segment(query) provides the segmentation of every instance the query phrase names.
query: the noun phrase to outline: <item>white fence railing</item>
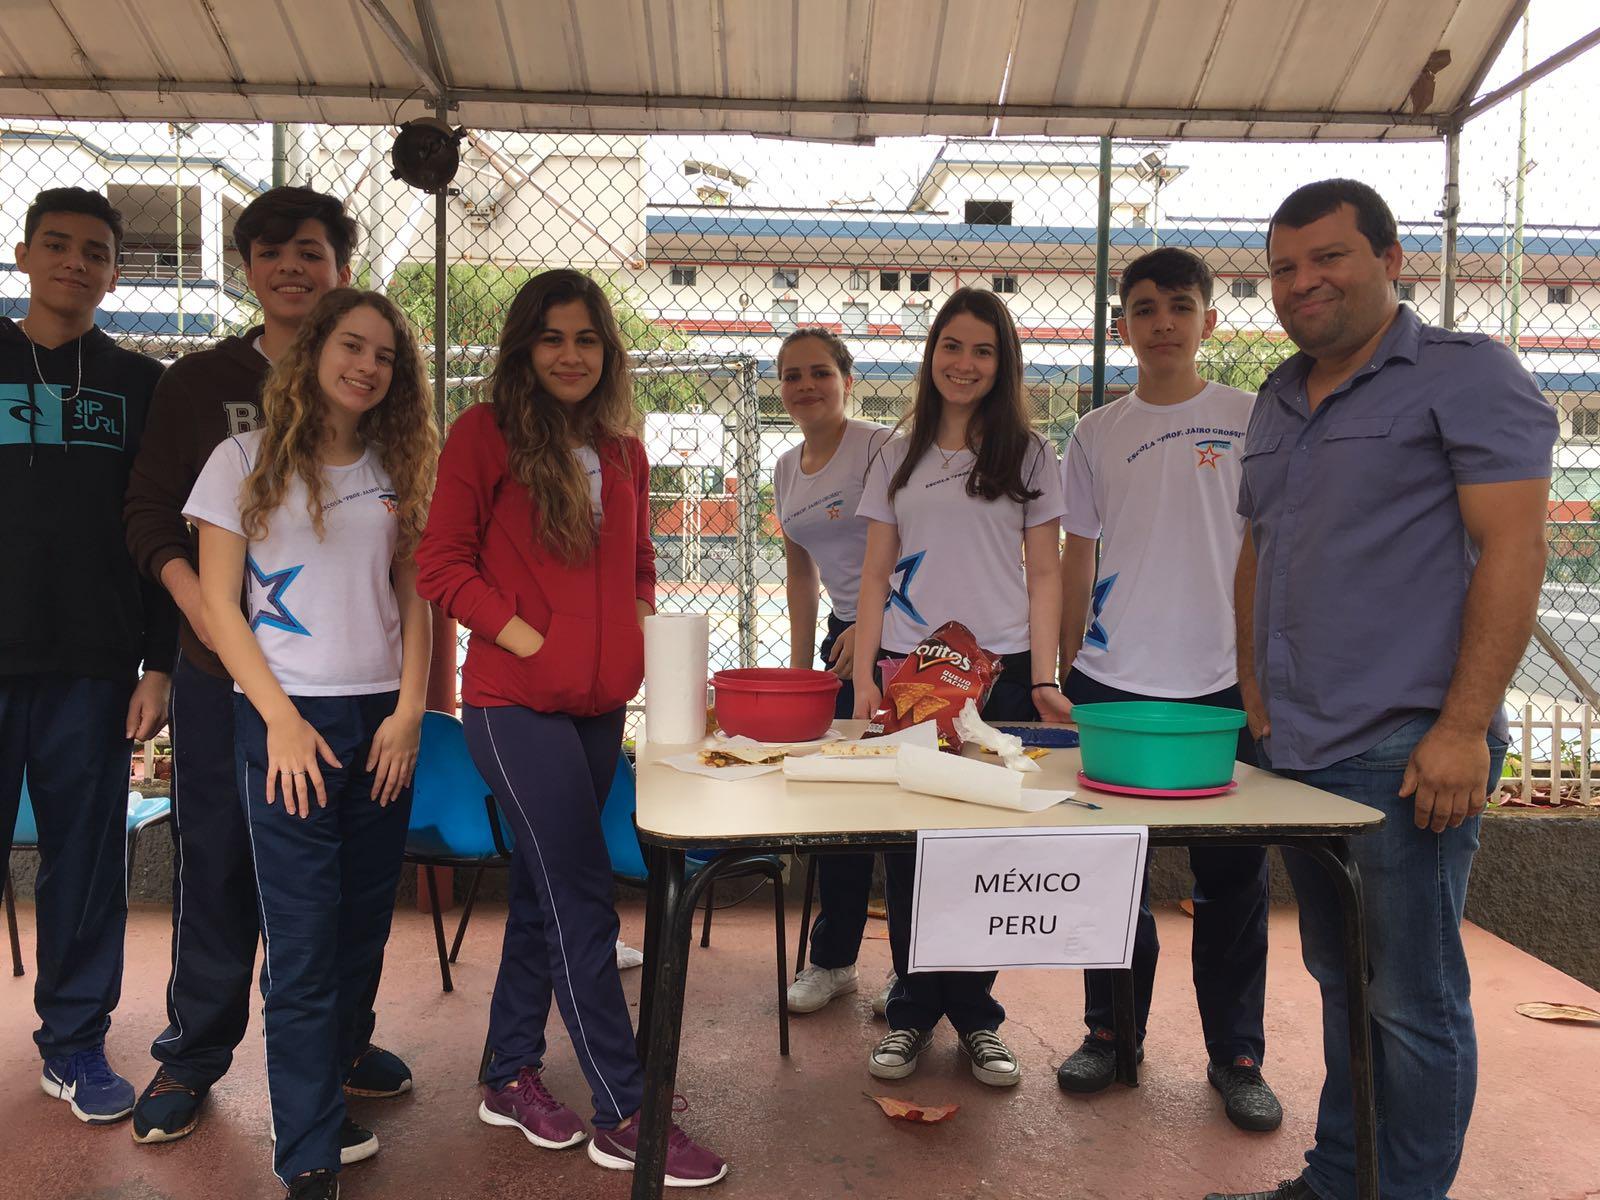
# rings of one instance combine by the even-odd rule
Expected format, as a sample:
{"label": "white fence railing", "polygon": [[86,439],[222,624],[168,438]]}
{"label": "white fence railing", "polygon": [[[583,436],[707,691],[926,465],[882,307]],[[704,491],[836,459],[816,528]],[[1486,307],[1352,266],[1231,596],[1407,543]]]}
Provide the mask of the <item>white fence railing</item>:
{"label": "white fence railing", "polygon": [[1518,755],[1519,770],[1501,780],[1499,793],[1514,795],[1525,804],[1534,804],[1537,797],[1548,796],[1540,802],[1552,805],[1575,802],[1585,806],[1600,806],[1591,760],[1595,727],[1594,711],[1588,703],[1567,705],[1558,702],[1548,705],[1548,720],[1543,716],[1547,708],[1530,703],[1523,706],[1520,721],[1512,722],[1510,753]]}

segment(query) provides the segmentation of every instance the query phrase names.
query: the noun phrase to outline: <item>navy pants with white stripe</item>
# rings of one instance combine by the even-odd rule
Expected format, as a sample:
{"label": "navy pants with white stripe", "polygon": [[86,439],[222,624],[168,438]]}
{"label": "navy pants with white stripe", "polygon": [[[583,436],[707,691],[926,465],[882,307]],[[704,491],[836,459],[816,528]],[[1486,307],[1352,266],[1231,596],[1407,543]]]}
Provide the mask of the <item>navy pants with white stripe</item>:
{"label": "navy pants with white stripe", "polygon": [[642,1098],[642,1072],[614,951],[619,929],[610,864],[599,817],[620,755],[624,709],[585,719],[515,707],[465,707],[463,717],[470,752],[513,828],[515,849],[510,871],[509,906],[501,962],[490,1009],[488,1085],[499,1089],[514,1080],[524,1067],[541,1068],[546,1047],[545,1028],[553,996],[591,1089],[596,1128],[613,1129],[639,1109]]}
{"label": "navy pants with white stripe", "polygon": [[35,886],[38,959],[34,991],[35,1007],[42,1023],[34,1038],[44,1059],[68,1055],[103,1044],[121,990],[126,919],[126,828],[131,744],[124,736],[132,684],[58,675],[0,677],[0,863],[8,862],[25,772],[36,821],[41,859]]}
{"label": "navy pants with white stripe", "polygon": [[339,1170],[339,1131],[345,1115],[343,1083],[353,1062],[372,1037],[372,1011],[393,914],[411,804],[410,788],[386,807],[371,799],[373,775],[364,769],[374,733],[396,706],[397,692],[345,697],[292,698],[298,711],[322,735],[342,767],[320,765],[328,802],[303,818],[285,813],[281,800],[265,803],[266,724],[242,695],[234,701],[240,798],[247,813],[265,948],[263,979],[268,1087],[275,1133],[274,1169],[282,1182],[314,1169]]}
{"label": "navy pants with white stripe", "polygon": [[180,653],[173,675],[170,719],[173,744],[172,833],[175,844],[172,965],[166,994],[168,1025],[152,1044],[151,1055],[184,1085],[207,1090],[226,1073],[248,1024],[252,974],[260,930],[246,813],[239,800],[234,731],[233,681],[201,670]]}

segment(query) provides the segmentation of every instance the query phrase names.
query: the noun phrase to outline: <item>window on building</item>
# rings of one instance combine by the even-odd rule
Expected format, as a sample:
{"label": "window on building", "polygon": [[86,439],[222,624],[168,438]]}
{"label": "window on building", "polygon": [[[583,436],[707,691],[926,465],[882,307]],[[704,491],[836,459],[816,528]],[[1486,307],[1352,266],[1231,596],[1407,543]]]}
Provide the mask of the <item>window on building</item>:
{"label": "window on building", "polygon": [[670,273],[670,284],[675,287],[693,286],[697,285],[697,267],[691,266],[672,266]]}
{"label": "window on building", "polygon": [[864,269],[854,268],[849,271],[848,278],[848,289],[854,291],[865,291],[871,287],[870,272]]}
{"label": "window on building", "polygon": [[1600,409],[1580,408],[1573,411],[1571,415],[1572,437],[1593,442],[1600,441]]}
{"label": "window on building", "polygon": [[927,334],[930,322],[927,302],[909,301],[902,306],[900,324],[902,331],[907,334],[921,336]]}
{"label": "window on building", "polygon": [[763,395],[758,398],[758,419],[764,422],[789,422],[792,421],[783,405],[781,396],[776,394]]}
{"label": "window on building", "polygon": [[879,291],[888,292],[898,292],[900,288],[901,273],[897,271],[880,271],[878,278]]}
{"label": "window on building", "polygon": [[1009,273],[996,274],[991,277],[991,287],[994,292],[1004,294],[1011,294],[1017,292],[1017,275]]}
{"label": "window on building", "polygon": [[1230,295],[1236,299],[1249,299],[1258,297],[1258,281],[1254,279],[1233,279],[1230,284]]}
{"label": "window on building", "polygon": [[1109,308],[1107,323],[1107,338],[1109,342],[1122,343],[1122,338],[1117,322],[1124,316],[1124,310],[1121,305],[1113,304]]}
{"label": "window on building", "polygon": [[928,292],[931,288],[931,272],[910,272],[908,278],[910,292]]}
{"label": "window on building", "polygon": [[1407,302],[1415,301],[1416,293],[1416,282],[1396,282],[1396,289],[1397,300]]}
{"label": "window on building", "polygon": [[1013,223],[1013,205],[1011,201],[993,200],[968,200],[965,204],[965,220],[967,224],[982,225],[1009,225]]}
{"label": "window on building", "polygon": [[865,331],[868,326],[868,306],[865,302],[857,301],[845,302],[841,309],[842,325],[846,331]]}
{"label": "window on building", "polygon": [[791,332],[798,326],[799,308],[798,300],[780,299],[773,300],[770,310],[770,319],[775,331],[781,333]]}
{"label": "window on building", "polygon": [[776,288],[798,288],[800,272],[798,268],[774,268],[771,277],[772,286]]}
{"label": "window on building", "polygon": [[1572,303],[1572,290],[1570,285],[1549,285],[1546,289],[1546,304],[1566,306]]}

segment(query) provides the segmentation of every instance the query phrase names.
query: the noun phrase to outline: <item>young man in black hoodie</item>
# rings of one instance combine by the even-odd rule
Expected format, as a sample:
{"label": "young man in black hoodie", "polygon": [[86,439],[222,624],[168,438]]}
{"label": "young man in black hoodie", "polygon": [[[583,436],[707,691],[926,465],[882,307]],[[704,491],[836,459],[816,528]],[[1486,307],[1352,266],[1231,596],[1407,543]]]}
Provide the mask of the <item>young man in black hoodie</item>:
{"label": "young man in black hoodie", "polygon": [[[157,389],[145,444],[135,463],[126,506],[127,540],[140,571],[169,591],[183,615],[173,694],[175,868],[172,967],[167,993],[168,1026],[151,1047],[160,1066],[133,1110],[133,1136],[138,1142],[170,1142],[193,1131],[205,1093],[226,1071],[246,1028],[259,921],[247,823],[235,777],[232,681],[210,646],[199,593],[197,543],[181,512],[201,469],[223,438],[261,427],[260,391],[272,361],[289,347],[303,321],[326,292],[349,283],[351,250],[357,230],[338,199],[303,187],[279,187],[263,193],[241,213],[232,236],[262,310],[263,324],[175,362]],[[366,1045],[345,1083],[348,1094],[393,1097],[411,1088],[410,1071],[397,1056],[369,1044],[374,1020],[370,1008],[354,1018],[365,1025],[356,1043]],[[343,1161],[356,1161],[376,1151],[374,1135],[346,1121]]]}
{"label": "young man in black hoodie", "polygon": [[134,1089],[107,1064],[103,1044],[121,989],[126,913],[126,816],[132,740],[151,738],[164,723],[176,634],[174,606],[160,589],[141,579],[123,543],[122,500],[161,367],[152,359],[119,348],[95,324],[95,308],[116,283],[122,217],[102,195],[79,188],[42,191],[27,211],[15,262],[29,280],[29,308],[22,321],[0,320],[0,538],[0,795],[0,863],[7,862],[24,782],[35,814],[42,862],[35,890],[38,956],[34,1004],[43,1024],[34,1037],[44,1061],[40,1086],[88,1124],[107,1124],[129,1116]]}

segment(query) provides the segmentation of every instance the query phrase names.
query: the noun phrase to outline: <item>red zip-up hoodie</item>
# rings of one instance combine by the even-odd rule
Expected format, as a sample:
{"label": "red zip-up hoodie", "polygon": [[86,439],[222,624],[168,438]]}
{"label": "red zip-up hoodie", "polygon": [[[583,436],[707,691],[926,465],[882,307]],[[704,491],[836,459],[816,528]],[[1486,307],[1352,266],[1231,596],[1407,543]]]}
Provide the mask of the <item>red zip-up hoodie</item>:
{"label": "red zip-up hoodie", "polygon": [[[643,677],[643,640],[634,600],[654,606],[656,567],[651,538],[646,455],[639,440],[604,441],[596,448],[602,465],[602,517],[596,551],[572,565],[551,556],[536,534],[534,505],[526,488],[508,470],[508,449],[490,402],[469,408],[455,421],[442,452],[429,520],[417,552],[417,592],[472,631],[462,675],[462,701],[477,707],[519,705],[536,711],[591,716],[616,709],[636,696]],[[545,636],[540,651],[522,659],[496,645],[495,638],[515,614]]]}

